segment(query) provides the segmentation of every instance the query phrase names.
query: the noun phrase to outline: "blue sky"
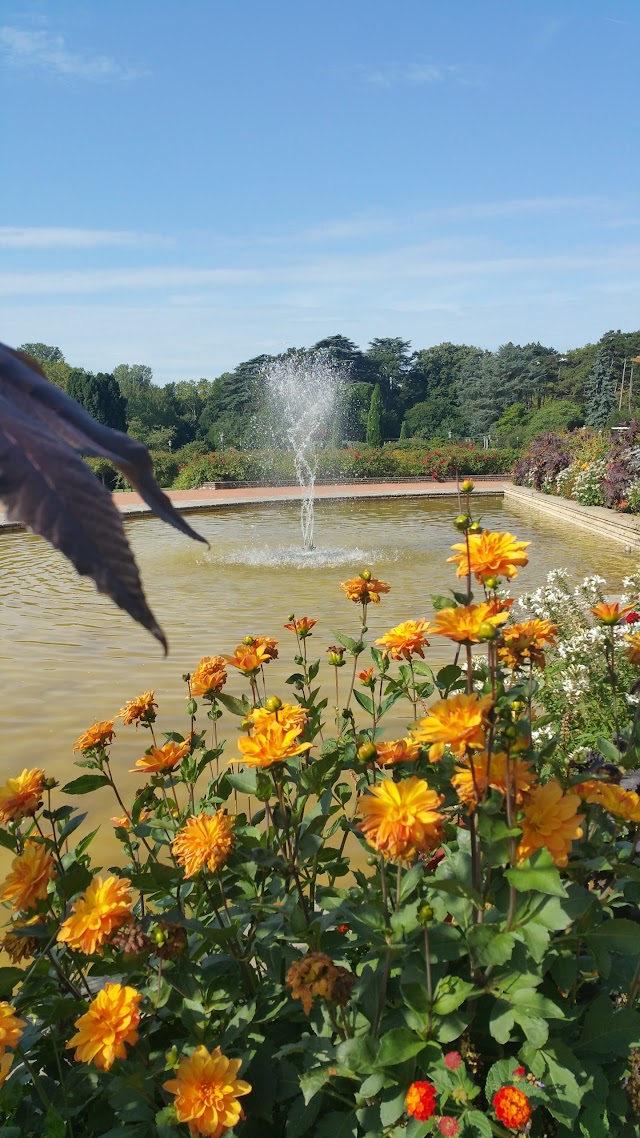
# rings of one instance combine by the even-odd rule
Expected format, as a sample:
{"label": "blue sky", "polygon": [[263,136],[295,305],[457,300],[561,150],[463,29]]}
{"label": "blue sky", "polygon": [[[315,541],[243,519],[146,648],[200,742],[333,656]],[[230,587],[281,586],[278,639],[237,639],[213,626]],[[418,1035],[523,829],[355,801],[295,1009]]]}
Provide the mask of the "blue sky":
{"label": "blue sky", "polygon": [[363,346],[374,336],[402,336],[421,348],[449,339],[494,348],[502,342],[540,340],[561,350],[593,340],[612,327],[630,330],[640,326],[639,84],[637,70],[640,12],[637,0],[485,0],[158,0],[18,3],[0,0],[0,86],[3,175],[0,191],[0,337],[12,344],[35,339],[59,345],[70,362],[102,371],[124,361],[150,363],[157,380],[212,377],[240,361],[342,332]]}

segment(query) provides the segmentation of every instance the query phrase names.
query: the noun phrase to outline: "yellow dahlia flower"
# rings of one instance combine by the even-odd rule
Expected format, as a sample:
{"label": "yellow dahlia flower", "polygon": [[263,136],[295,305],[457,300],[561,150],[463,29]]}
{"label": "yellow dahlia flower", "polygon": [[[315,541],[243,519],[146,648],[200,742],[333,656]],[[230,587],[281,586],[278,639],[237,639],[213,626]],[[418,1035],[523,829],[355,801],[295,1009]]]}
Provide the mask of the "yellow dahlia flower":
{"label": "yellow dahlia flower", "polygon": [[532,855],[538,848],[547,848],[557,866],[566,866],[573,841],[581,837],[583,833],[580,824],[585,816],[576,814],[581,802],[579,796],[574,793],[564,793],[558,781],[552,778],[546,783],[536,787],[527,795],[524,806],[524,818],[519,823],[522,830],[522,836],[518,849],[518,860],[524,860]]}
{"label": "yellow dahlia flower", "polygon": [[137,1030],[140,1020],[139,1006],[143,997],[134,988],[116,983],[107,983],[92,1001],[86,1013],[75,1021],[77,1032],[66,1044],[67,1049],[76,1048],[74,1056],[76,1061],[90,1063],[100,1070],[109,1071],[116,1059],[126,1058],[126,1044],[134,1045],[139,1039]]}
{"label": "yellow dahlia flower", "polygon": [[296,729],[302,729],[308,721],[308,711],[299,704],[293,705],[282,703],[277,711],[270,711],[264,707],[253,709],[249,715],[255,732],[263,732],[267,725],[276,723],[281,725],[285,731]]}
{"label": "yellow dahlia flower", "polygon": [[421,748],[420,743],[409,737],[390,742],[376,743],[377,757],[376,761],[380,766],[393,765],[398,763],[416,761],[419,757]]}
{"label": "yellow dahlia flower", "polygon": [[29,771],[25,768],[21,774],[15,778],[10,778],[4,786],[0,787],[0,823],[7,823],[35,814],[41,800],[45,778],[44,770],[35,768]]}
{"label": "yellow dahlia flower", "polygon": [[4,1056],[6,1048],[15,1049],[18,1044],[26,1026],[26,1022],[19,1018],[15,1014],[15,1007],[6,1001],[0,1001],[0,1057]]}
{"label": "yellow dahlia flower", "polygon": [[128,879],[111,876],[103,880],[101,876],[96,876],[85,892],[72,906],[72,914],[63,923],[57,935],[58,942],[67,944],[71,948],[88,955],[100,950],[111,934],[132,918],[132,908],[131,883]]}
{"label": "yellow dahlia flower", "polygon": [[545,667],[544,647],[555,645],[558,626],[549,621],[535,618],[503,629],[502,642],[498,649],[498,657],[501,663],[513,670],[521,668],[529,661],[540,669]]}
{"label": "yellow dahlia flower", "polygon": [[585,802],[600,805],[610,813],[626,821],[633,822],[640,822],[640,796],[635,792],[626,790],[618,784],[606,782],[601,780],[586,780],[573,788]]}
{"label": "yellow dahlia flower", "polygon": [[54,858],[43,844],[31,841],[27,841],[22,855],[15,857],[11,863],[11,870],[0,889],[0,901],[10,902],[14,912],[26,911],[34,907],[39,900],[46,899],[48,882],[54,877]]}
{"label": "yellow dahlia flower", "polygon": [[414,654],[424,658],[424,647],[429,645],[426,634],[431,626],[425,619],[421,618],[417,620],[409,620],[393,628],[375,641],[376,645],[382,648],[384,655],[390,655],[393,660],[404,658],[409,661]]}
{"label": "yellow dahlia flower", "polygon": [[155,710],[157,707],[154,691],[150,690],[125,703],[124,707],[119,711],[118,716],[123,718],[123,724],[128,725],[142,721],[150,722],[155,720]]}
{"label": "yellow dahlia flower", "polygon": [[389,779],[370,787],[358,800],[358,811],[363,818],[358,826],[370,844],[390,860],[410,860],[418,853],[430,850],[439,845],[442,837],[443,818],[437,809],[445,799],[430,788],[425,780],[415,777],[396,783]]}
{"label": "yellow dahlia flower", "polygon": [[234,654],[224,656],[223,660],[246,675],[253,675],[273,658],[264,645],[258,645],[254,639],[250,645],[241,644],[234,650]]}
{"label": "yellow dahlia flower", "polygon": [[192,696],[204,696],[220,692],[227,680],[227,674],[224,657],[218,655],[211,657],[203,657],[192,674],[190,681],[191,692]]}
{"label": "yellow dahlia flower", "polygon": [[274,764],[303,753],[312,747],[311,742],[300,743],[299,738],[302,728],[298,727],[287,728],[281,723],[274,721],[265,724],[250,737],[241,737],[238,741],[239,748],[242,753],[242,761],[248,766],[267,768]]}
{"label": "yellow dahlia flower", "polygon": [[[458,766],[451,782],[461,801],[471,810],[475,809],[478,799],[476,788],[479,796],[483,795],[487,785],[498,790],[505,795],[507,791],[507,765],[509,761],[507,755],[501,752],[492,755],[490,764],[486,752],[482,752],[473,756],[473,771],[470,760],[465,760],[464,765]],[[537,782],[535,773],[529,761],[512,757],[510,777],[515,786],[516,802],[521,803],[523,793],[531,789]]]}
{"label": "yellow dahlia flower", "polygon": [[114,720],[109,721],[104,721],[95,723],[76,740],[73,749],[74,752],[102,748],[106,745],[111,743],[114,736]]}
{"label": "yellow dahlia flower", "polygon": [[203,814],[189,818],[185,825],[178,833],[172,843],[172,850],[177,860],[186,870],[185,877],[192,877],[205,867],[212,873],[227,860],[234,843],[234,826],[235,818],[227,815],[224,810],[219,810],[213,815]]}
{"label": "yellow dahlia flower", "polygon": [[137,773],[141,771],[146,774],[160,773],[174,769],[190,751],[190,744],[188,740],[180,743],[169,741],[160,747],[154,746],[150,747],[143,757],[137,760],[135,766],[130,773]]}
{"label": "yellow dahlia flower", "polygon": [[190,1057],[181,1059],[174,1077],[163,1084],[165,1090],[175,1095],[175,1108],[178,1121],[189,1125],[192,1136],[204,1135],[208,1138],[219,1138],[228,1130],[236,1126],[243,1113],[238,1098],[251,1093],[251,1085],[236,1077],[243,1061],[239,1059],[227,1059],[217,1047],[211,1054],[204,1045],[198,1045]]}
{"label": "yellow dahlia flower", "polygon": [[487,717],[493,701],[490,695],[479,697],[475,692],[470,695],[460,694],[436,702],[430,707],[428,715],[417,723],[411,734],[413,738],[422,744],[430,744],[429,757],[432,762],[441,759],[447,743],[455,756],[462,757],[467,749],[480,749],[484,747],[487,725]]}
{"label": "yellow dahlia flower", "polygon": [[490,625],[496,629],[508,620],[508,611],[497,609],[496,604],[483,602],[476,605],[469,605],[440,609],[434,616],[431,628],[432,633],[446,637],[460,643],[479,643],[482,638],[479,633],[482,625]]}
{"label": "yellow dahlia flower", "polygon": [[517,576],[518,568],[526,566],[529,561],[525,551],[531,543],[520,541],[508,532],[491,532],[486,530],[481,534],[468,534],[469,547],[467,552],[467,541],[455,544],[450,548],[457,551],[455,556],[448,558],[449,562],[457,563],[457,578],[466,577],[470,571],[480,583],[492,577],[505,577],[511,579]]}

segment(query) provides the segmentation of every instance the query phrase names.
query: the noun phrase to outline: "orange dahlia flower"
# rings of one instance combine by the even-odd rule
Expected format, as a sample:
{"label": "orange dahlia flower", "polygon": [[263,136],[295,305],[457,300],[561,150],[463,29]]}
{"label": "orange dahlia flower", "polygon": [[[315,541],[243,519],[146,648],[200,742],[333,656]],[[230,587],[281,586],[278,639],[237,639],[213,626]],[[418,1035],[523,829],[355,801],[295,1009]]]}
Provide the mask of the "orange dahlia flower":
{"label": "orange dahlia flower", "polygon": [[275,723],[279,724],[287,731],[297,728],[302,729],[308,721],[308,711],[300,705],[291,705],[283,702],[277,711],[270,711],[265,707],[253,709],[249,716],[255,732],[263,732],[267,725]]}
{"label": "orange dahlia flower", "polygon": [[424,658],[424,647],[430,645],[425,635],[431,626],[425,619],[421,618],[417,620],[409,620],[395,627],[376,640],[375,644],[383,649],[383,655],[390,655],[392,659],[397,660],[403,658],[409,661],[414,654]]}
{"label": "orange dahlia flower", "polygon": [[19,1018],[15,1014],[15,1007],[6,1001],[0,1001],[0,1057],[4,1056],[6,1048],[15,1049],[18,1044],[26,1026],[26,1022]]}
{"label": "orange dahlia flower", "polygon": [[390,585],[372,576],[367,570],[364,575],[356,577],[340,584],[340,588],[344,590],[349,600],[365,605],[371,603],[380,604],[380,595],[390,592]]}
{"label": "orange dahlia flower", "polygon": [[146,774],[157,773],[173,770],[184,757],[189,754],[191,743],[187,740],[180,743],[169,741],[160,747],[154,746],[150,747],[142,757],[136,761],[135,767],[131,769],[130,773],[137,773],[141,771]]}
{"label": "orange dahlia flower", "polygon": [[137,1030],[140,1020],[139,1006],[143,996],[133,988],[116,983],[106,983],[104,987],[91,1002],[86,1013],[75,1021],[77,1032],[66,1044],[67,1049],[76,1048],[74,1056],[76,1061],[91,1063],[100,1070],[109,1071],[116,1059],[126,1058],[126,1044],[134,1045],[139,1039]]}
{"label": "orange dahlia flower", "polygon": [[458,606],[439,610],[434,616],[431,631],[435,634],[449,638],[460,643],[479,643],[483,638],[480,634],[481,625],[490,625],[496,629],[508,620],[508,611],[498,609],[494,602],[487,603],[483,602],[475,605]]}
{"label": "orange dahlia flower", "polygon": [[227,672],[225,666],[225,660],[221,655],[202,657],[190,679],[191,696],[205,696],[214,694],[221,691],[227,680]]}
{"label": "orange dahlia flower", "polygon": [[20,919],[11,924],[8,928],[15,930],[7,932],[0,944],[0,948],[7,954],[12,962],[16,964],[33,956],[40,945],[40,939],[22,934],[29,926],[40,922],[40,916],[36,913],[27,920]]}
{"label": "orange dahlia flower", "polygon": [[627,649],[627,658],[633,666],[640,666],[640,632],[636,632],[635,634],[629,635],[624,635],[623,639],[629,646]]}
{"label": "orange dahlia flower", "polygon": [[546,666],[544,647],[555,645],[558,626],[550,621],[536,618],[507,627],[503,630],[502,643],[498,649],[498,657],[501,663],[512,670],[523,667],[528,662],[542,669]]}
{"label": "orange dahlia flower", "polygon": [[461,801],[471,810],[475,809],[478,799],[476,792],[482,797],[488,784],[505,795],[507,791],[507,763],[511,763],[510,779],[515,784],[516,802],[521,803],[523,793],[531,789],[536,783],[536,775],[530,763],[522,759],[508,758],[506,754],[501,752],[492,755],[490,762],[487,754],[483,752],[473,756],[473,771],[469,759],[464,764],[456,768],[456,773],[451,777],[451,782]]}
{"label": "orange dahlia flower", "polygon": [[518,849],[518,860],[524,860],[540,848],[547,848],[557,866],[566,866],[573,841],[582,836],[583,832],[580,826],[584,816],[576,814],[581,802],[579,796],[573,793],[563,793],[561,786],[554,778],[546,783],[533,788],[526,798],[524,806],[524,818],[519,824],[522,830],[522,837]]}
{"label": "orange dahlia flower", "polygon": [[175,1095],[175,1109],[178,1122],[189,1124],[192,1136],[204,1135],[208,1138],[220,1138],[226,1131],[235,1127],[242,1116],[242,1109],[237,1099],[251,1092],[251,1085],[236,1077],[243,1060],[226,1058],[217,1047],[211,1054],[204,1045],[198,1045],[190,1057],[181,1059],[174,1077],[163,1084],[165,1090]]}
{"label": "orange dahlia flower", "polygon": [[185,869],[185,877],[192,877],[205,867],[212,873],[227,860],[234,843],[234,826],[235,818],[227,815],[224,810],[219,810],[213,815],[203,814],[189,818],[185,825],[178,833],[172,843],[172,850],[177,860]]}
{"label": "orange dahlia flower", "polygon": [[10,778],[4,786],[0,787],[0,823],[7,823],[35,814],[41,801],[45,776],[44,771],[36,768],[29,770],[25,768],[21,774],[15,778]]}
{"label": "orange dahlia flower", "polygon": [[497,1091],[493,1098],[493,1105],[497,1119],[510,1129],[523,1130],[531,1119],[532,1111],[528,1097],[523,1091],[514,1086],[504,1086]]}
{"label": "orange dahlia flower", "polygon": [[9,901],[15,912],[26,911],[34,907],[38,901],[46,898],[48,882],[54,877],[54,858],[42,843],[26,841],[23,854],[12,859],[10,872],[0,889],[0,901]]}
{"label": "orange dahlia flower", "polygon": [[525,551],[531,543],[520,541],[513,535],[507,532],[491,532],[486,530],[481,534],[468,534],[469,547],[467,552],[467,542],[454,544],[451,548],[458,551],[455,556],[448,558],[449,562],[457,563],[457,578],[466,577],[470,571],[480,583],[491,577],[505,577],[511,579],[517,576],[518,568],[526,566],[529,561]]}
{"label": "orange dahlia flower", "polygon": [[100,950],[111,934],[132,918],[132,908],[131,883],[128,879],[111,876],[103,880],[101,876],[96,876],[82,896],[73,903],[71,915],[63,923],[57,935],[58,942],[67,944],[71,948],[88,955]]}
{"label": "orange dahlia flower", "polygon": [[357,678],[364,686],[371,687],[375,686],[375,682],[374,678],[375,670],[372,666],[371,668],[363,670],[357,673]]}
{"label": "orange dahlia flower", "polygon": [[241,644],[234,651],[233,655],[227,655],[222,658],[231,666],[236,668],[245,675],[252,675],[272,659],[265,646],[257,644],[254,639],[250,645]]}
{"label": "orange dahlia flower", "polygon": [[484,747],[487,725],[487,716],[493,702],[490,695],[480,697],[475,692],[470,695],[460,694],[436,702],[430,707],[428,715],[416,724],[415,728],[411,731],[412,737],[422,744],[430,744],[429,757],[432,762],[441,759],[447,743],[455,756],[462,757],[467,749],[480,749]]}
{"label": "orange dahlia flower", "polygon": [[626,821],[633,822],[640,822],[640,796],[635,792],[626,790],[618,784],[606,782],[601,780],[586,780],[573,788],[585,802],[600,805],[610,813]]}
{"label": "orange dahlia flower", "polygon": [[237,741],[245,765],[265,768],[308,751],[313,746],[309,742],[299,743],[302,727],[287,727],[279,722],[266,722],[250,737],[244,736]]}
{"label": "orange dahlia flower", "polygon": [[295,619],[291,622],[284,625],[284,628],[296,632],[300,639],[304,639],[312,634],[312,629],[317,623],[317,619],[313,619],[306,617]]}
{"label": "orange dahlia flower", "polygon": [[155,710],[157,707],[155,700],[154,691],[150,690],[145,692],[141,695],[125,703],[124,707],[119,711],[118,716],[123,718],[123,724],[128,725],[142,721],[151,722],[155,720]]}
{"label": "orange dahlia flower", "polygon": [[259,635],[254,638],[254,646],[266,653],[270,660],[276,659],[278,656],[278,652],[277,647],[278,641],[273,638]]}
{"label": "orange dahlia flower", "polygon": [[387,780],[370,787],[358,801],[358,810],[363,819],[358,825],[368,842],[390,860],[409,860],[418,853],[431,850],[441,843],[443,818],[437,809],[445,799],[430,788],[425,780],[414,776],[399,783]]}
{"label": "orange dahlia flower", "polygon": [[103,747],[111,743],[114,736],[114,720],[108,721],[96,722],[76,740],[73,749],[74,752],[82,751],[82,752]]}
{"label": "orange dahlia flower", "polygon": [[411,1084],[407,1092],[405,1102],[407,1113],[421,1122],[427,1121],[435,1114],[437,1095],[435,1086],[431,1082],[421,1080]]}
{"label": "orange dahlia flower", "polygon": [[421,748],[420,744],[409,736],[392,742],[384,742],[376,744],[377,756],[376,762],[380,765],[392,765],[403,762],[411,762],[418,759]]}
{"label": "orange dahlia flower", "polygon": [[618,624],[623,617],[634,609],[634,604],[628,604],[620,606],[618,602],[612,603],[601,602],[589,610],[596,616],[596,618],[604,624],[610,626]]}

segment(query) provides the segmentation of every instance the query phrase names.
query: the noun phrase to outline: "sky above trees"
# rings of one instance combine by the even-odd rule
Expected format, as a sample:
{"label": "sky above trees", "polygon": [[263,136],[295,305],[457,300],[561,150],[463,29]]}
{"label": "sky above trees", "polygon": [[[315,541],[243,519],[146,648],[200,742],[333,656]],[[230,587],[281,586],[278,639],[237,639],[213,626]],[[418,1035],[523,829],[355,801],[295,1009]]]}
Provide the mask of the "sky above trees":
{"label": "sky above trees", "polygon": [[127,360],[150,365],[156,381],[217,375],[244,359],[311,344],[340,330],[359,344],[387,334],[425,345],[451,341],[492,349],[507,341],[548,343],[561,350],[599,338],[609,328],[634,329],[640,300],[636,50],[640,21],[636,0],[535,0],[531,3],[410,0],[326,0],[318,5],[295,0],[176,0],[69,4],[0,0],[0,90],[6,175],[0,187],[0,305],[4,340],[62,343],[67,357],[99,372]]}

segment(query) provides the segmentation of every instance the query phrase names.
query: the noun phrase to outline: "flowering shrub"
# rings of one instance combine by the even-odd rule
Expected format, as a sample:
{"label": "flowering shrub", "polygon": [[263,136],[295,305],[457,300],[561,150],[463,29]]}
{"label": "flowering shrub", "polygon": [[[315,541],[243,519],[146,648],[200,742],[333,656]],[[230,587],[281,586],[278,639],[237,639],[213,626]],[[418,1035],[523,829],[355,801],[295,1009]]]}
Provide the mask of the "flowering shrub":
{"label": "flowering shrub", "polygon": [[556,494],[589,506],[603,506],[637,514],[640,510],[640,448],[637,444],[638,424],[633,424],[617,438],[583,428],[564,436],[545,435],[535,441],[524,456],[515,464],[514,477],[516,484],[529,486],[550,494]]}
{"label": "flowering shrub", "polygon": [[[487,451],[470,446],[459,445],[437,448],[397,448],[390,445],[380,449],[370,448],[363,445],[341,449],[324,448],[318,452],[317,477],[356,480],[360,478],[425,477],[440,481],[460,475],[509,474],[513,466],[516,452],[505,450]],[[196,457],[181,467],[174,482],[175,489],[189,489],[210,481],[295,481],[293,454],[282,451],[238,451],[231,450]]]}
{"label": "flowering shrub", "polygon": [[[640,949],[636,847],[640,794],[624,784],[624,769],[638,765],[638,715],[625,712],[640,662],[634,598],[607,604],[596,580],[576,596],[558,579],[529,601],[533,614],[517,622],[503,587],[528,562],[528,544],[507,533],[489,533],[471,519],[469,484],[451,559],[458,579],[450,595],[434,597],[435,618],[407,620],[366,645],[368,607],[383,605],[392,586],[367,570],[340,586],[356,625],[316,655],[317,621],[291,613],[284,627],[294,655],[290,702],[269,691],[269,665],[283,648],[272,636],[249,634],[233,651],[205,657],[186,677],[185,723],[168,730],[152,691],[132,698],[114,718],[91,725],[75,743],[80,773],[59,790],[41,767],[15,774],[0,790],[0,840],[13,859],[0,893],[7,917],[3,947],[11,963],[0,970],[0,1127],[5,1137],[144,1138],[231,1134],[280,1138],[418,1138],[422,1135],[634,1135],[640,1106]],[[558,742],[573,695],[536,720],[557,656],[582,634],[601,660],[603,725],[598,761],[586,753],[565,761]],[[114,839],[121,851],[107,870],[93,865],[90,852],[95,829],[71,803],[98,790],[115,796]],[[129,774],[115,780],[114,763],[122,732],[137,732],[140,755]],[[435,671],[428,659],[434,637],[450,640],[455,661]],[[241,731],[225,743],[217,735],[223,710],[236,717]]]}

